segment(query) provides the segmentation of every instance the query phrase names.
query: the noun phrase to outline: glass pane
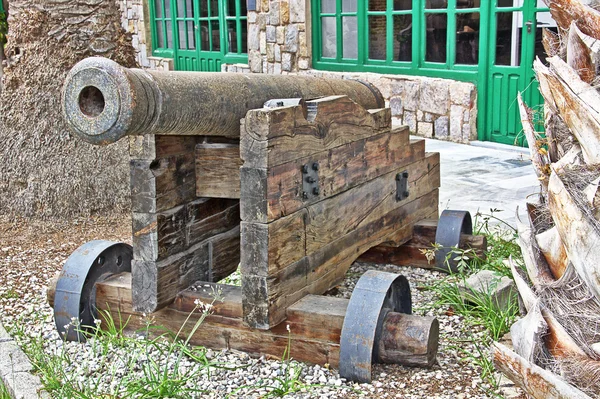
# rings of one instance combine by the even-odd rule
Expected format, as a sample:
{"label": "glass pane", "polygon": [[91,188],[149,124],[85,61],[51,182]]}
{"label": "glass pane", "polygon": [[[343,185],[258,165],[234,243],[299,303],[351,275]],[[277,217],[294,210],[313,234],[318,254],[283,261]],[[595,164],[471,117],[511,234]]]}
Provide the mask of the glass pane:
{"label": "glass pane", "polygon": [[356,12],[357,10],[357,0],[342,0],[342,12]]}
{"label": "glass pane", "polygon": [[229,16],[236,16],[236,0],[229,0],[225,3],[226,5],[226,15]]}
{"label": "glass pane", "polygon": [[187,0],[177,0],[177,17],[180,18],[184,18],[185,16],[185,8],[186,6],[185,1]]}
{"label": "glass pane", "polygon": [[246,0],[238,0],[240,3],[240,16],[247,16],[247,5]]}
{"label": "glass pane", "polygon": [[196,48],[196,42],[195,35],[194,22],[192,21],[187,21],[187,31],[188,49],[192,49],[192,50]]}
{"label": "glass pane", "polygon": [[170,0],[165,0],[164,2],[165,12],[166,18],[171,18],[171,4]]}
{"label": "glass pane", "polygon": [[211,24],[212,46],[211,50],[214,51],[220,51],[220,39],[219,22],[217,21],[212,21]]}
{"label": "glass pane", "polygon": [[523,4],[523,0],[498,0],[498,4],[497,7],[521,7]]}
{"label": "glass pane", "polygon": [[446,63],[446,58],[447,16],[446,14],[426,14],[426,61],[435,62],[439,62]]}
{"label": "glass pane", "polygon": [[236,21],[234,20],[230,20],[228,21],[227,22],[227,48],[228,52],[236,53],[238,52],[237,43]]}
{"label": "glass pane", "polygon": [[163,17],[162,2],[161,0],[155,0],[154,3],[155,14],[156,18],[161,18]]}
{"label": "glass pane", "polygon": [[321,0],[321,12],[324,13],[335,13],[336,11],[336,0]]}
{"label": "glass pane", "polygon": [[322,17],[322,56],[324,57],[337,58],[336,35],[336,17]]}
{"label": "glass pane", "polygon": [[428,9],[443,9],[447,8],[448,1],[446,0],[426,0],[426,4],[425,8]]}
{"label": "glass pane", "polygon": [[211,0],[210,6],[211,16],[219,16],[219,9],[218,0]]}
{"label": "glass pane", "polygon": [[479,13],[464,13],[456,15],[456,26],[457,30],[456,37],[456,64],[478,65],[479,39]]}
{"label": "glass pane", "polygon": [[458,9],[471,8],[476,8],[480,7],[480,0],[457,0],[457,7]]}
{"label": "glass pane", "polygon": [[208,0],[200,0],[199,3],[199,9],[200,17],[203,18],[208,17]]}
{"label": "glass pane", "polygon": [[162,21],[156,21],[156,26],[157,46],[155,46],[159,48],[163,48],[165,47],[164,38],[164,34],[163,25]]}
{"label": "glass pane", "polygon": [[386,60],[386,16],[369,16],[369,59],[373,59]]}
{"label": "glass pane", "polygon": [[[245,54],[248,52],[247,47],[247,41],[248,43],[247,36],[247,21],[244,19],[242,19],[241,24],[241,34],[242,38],[241,42],[242,44],[241,53]],[[242,2],[245,4],[245,1]]]}
{"label": "glass pane", "polygon": [[171,49],[174,48],[172,33],[173,29],[172,28],[172,24],[170,20],[166,20],[165,22],[166,28],[166,36],[167,40],[166,47]]}
{"label": "glass pane", "polygon": [[208,22],[206,21],[200,21],[200,48],[205,51],[209,50],[209,37]]}
{"label": "glass pane", "polygon": [[393,20],[394,22],[394,52],[397,56],[395,59],[399,61],[412,61],[412,15],[395,15]]}
{"label": "glass pane", "polygon": [[186,46],[186,39],[185,41],[186,35],[185,22],[183,21],[178,21],[177,24],[178,28],[179,40],[179,49],[183,49],[183,50],[187,49]]}
{"label": "glass pane", "polygon": [[496,56],[495,65],[520,66],[520,61],[522,42],[521,44],[522,17],[521,12],[506,12],[497,14],[497,29],[496,52]]}
{"label": "glass pane", "polygon": [[395,0],[394,3],[394,10],[412,10],[412,0]]}
{"label": "glass pane", "polygon": [[356,59],[358,56],[358,45],[357,32],[358,30],[357,17],[342,17],[342,27],[343,51],[342,58]]}
{"label": "glass pane", "polygon": [[194,16],[194,12],[193,1],[191,0],[186,0],[186,17],[189,18],[193,18]]}
{"label": "glass pane", "polygon": [[369,0],[369,10],[372,11],[385,11],[386,9],[386,0]]}

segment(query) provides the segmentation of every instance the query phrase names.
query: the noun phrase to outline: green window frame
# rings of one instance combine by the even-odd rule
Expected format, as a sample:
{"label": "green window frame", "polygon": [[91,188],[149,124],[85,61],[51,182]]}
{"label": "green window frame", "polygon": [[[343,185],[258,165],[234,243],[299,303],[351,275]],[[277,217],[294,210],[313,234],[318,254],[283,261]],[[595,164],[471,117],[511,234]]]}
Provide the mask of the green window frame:
{"label": "green window frame", "polygon": [[[247,62],[247,15],[246,0],[148,0],[152,45],[152,55],[160,57],[175,58],[178,51],[192,51],[220,53],[224,61],[230,63]],[[207,30],[206,35],[201,34],[203,29]],[[185,28],[180,31],[179,24]]]}
{"label": "green window frame", "polygon": [[[487,34],[485,29],[489,3],[484,0],[318,0],[313,0],[312,5],[314,26],[313,33],[313,66],[317,69],[337,71],[391,73],[440,77],[475,82],[480,68],[479,57],[487,51],[482,47]],[[444,21],[439,25],[445,25],[445,39],[443,48],[447,55],[442,61],[432,59],[428,54],[428,43],[433,39],[432,32],[437,30],[431,23],[436,19]],[[353,17],[357,20],[356,37],[356,57],[344,57],[344,46],[348,47],[348,23],[343,19]],[[469,57],[457,51],[472,42],[471,46],[476,48]],[[478,26],[471,27],[465,22],[469,18],[477,19]],[[356,8],[349,13],[347,3],[356,4]],[[331,47],[336,43],[335,52]]]}

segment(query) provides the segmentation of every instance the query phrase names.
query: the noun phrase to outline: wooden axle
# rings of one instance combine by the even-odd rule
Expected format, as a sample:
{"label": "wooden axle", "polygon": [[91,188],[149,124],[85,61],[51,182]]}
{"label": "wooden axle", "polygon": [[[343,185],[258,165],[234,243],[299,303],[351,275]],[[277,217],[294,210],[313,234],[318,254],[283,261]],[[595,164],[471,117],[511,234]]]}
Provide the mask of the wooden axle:
{"label": "wooden axle", "polygon": [[[214,302],[212,312],[190,340],[191,345],[199,345],[218,350],[231,349],[243,351],[256,356],[264,355],[281,358],[291,337],[291,358],[313,364],[328,364],[335,368],[339,365],[340,336],[349,301],[348,299],[317,295],[308,295],[286,309],[286,321],[268,330],[259,330],[248,327],[243,321],[242,298],[241,287],[203,282],[195,285],[197,292],[190,289],[180,293],[171,305],[148,316],[155,324],[177,332],[182,326],[190,313],[193,314],[182,329],[183,335],[188,334],[201,315],[198,311],[195,301],[212,304],[215,292],[219,292],[223,300]],[[438,321],[431,317],[421,317],[392,312],[387,314],[383,327],[382,337],[378,347],[380,362],[431,367],[436,357],[438,345]],[[146,326],[143,315],[134,311],[132,307],[131,273],[121,273],[96,284],[96,305],[100,312],[109,311],[116,324],[127,322],[127,331],[138,331]],[[53,305],[56,280],[52,280],[47,299]]]}

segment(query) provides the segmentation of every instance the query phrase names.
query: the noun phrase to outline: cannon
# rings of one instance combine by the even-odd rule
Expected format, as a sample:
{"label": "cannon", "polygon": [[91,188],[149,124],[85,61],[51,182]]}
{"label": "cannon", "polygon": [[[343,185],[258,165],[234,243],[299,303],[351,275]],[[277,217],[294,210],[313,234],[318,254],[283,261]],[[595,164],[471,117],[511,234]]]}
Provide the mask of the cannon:
{"label": "cannon", "polygon": [[[426,153],[424,140],[410,139],[407,127],[392,128],[390,112],[377,89],[364,82],[306,77],[145,71],[125,68],[105,59],[91,57],[75,66],[67,77],[63,94],[63,113],[74,134],[88,142],[105,145],[128,135],[130,141],[132,245],[102,241],[88,242],[72,254],[49,293],[59,331],[74,317],[89,325],[100,309],[112,312],[116,321],[132,316],[127,328],[142,327],[141,313],[151,314],[161,325],[178,331],[198,301],[211,302],[211,292],[220,291],[223,296],[189,342],[213,348],[231,348],[254,354],[282,356],[291,333],[294,359],[339,367],[342,377],[358,381],[370,381],[374,361],[428,367],[435,363],[438,345],[438,323],[435,318],[412,316],[411,292],[405,276],[370,270],[360,278],[349,300],[323,295],[344,280],[346,272],[357,259],[428,266],[418,248],[428,247],[440,231],[446,247],[463,245],[482,248],[485,244],[470,234],[470,215],[458,212],[443,217],[445,229],[438,229],[439,153]],[[240,268],[241,287],[219,283]],[[65,331],[66,339],[86,339],[80,332]]]}

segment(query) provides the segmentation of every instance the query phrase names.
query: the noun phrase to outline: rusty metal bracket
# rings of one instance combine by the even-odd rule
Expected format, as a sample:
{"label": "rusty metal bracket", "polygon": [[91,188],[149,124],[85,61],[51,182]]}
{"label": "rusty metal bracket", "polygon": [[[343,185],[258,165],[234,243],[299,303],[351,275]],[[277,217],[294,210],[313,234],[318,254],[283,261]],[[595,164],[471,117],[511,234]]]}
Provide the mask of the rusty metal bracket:
{"label": "rusty metal bracket", "polygon": [[316,162],[305,164],[301,167],[302,176],[302,196],[303,200],[307,200],[312,199],[320,195],[319,181],[319,173],[320,165]]}
{"label": "rusty metal bracket", "polygon": [[81,246],[70,255],[62,269],[56,287],[54,306],[54,314],[56,326],[59,333],[65,340],[85,342],[85,336],[83,332],[86,326],[93,326],[94,320],[98,318],[95,306],[96,288],[95,284],[115,274],[131,271],[132,247],[127,244],[101,240],[95,240],[86,243]]}
{"label": "rusty metal bracket", "polygon": [[403,276],[391,273],[369,270],[358,281],[349,302],[341,334],[339,369],[340,376],[349,380],[362,383],[371,381],[371,371],[372,363],[378,359],[378,342],[381,335],[384,319],[389,312],[396,312],[408,314],[412,314],[412,307],[410,287],[407,279]]}
{"label": "rusty metal bracket", "polygon": [[396,175],[396,200],[401,201],[409,197],[408,180],[409,174],[407,170]]}
{"label": "rusty metal bracket", "polygon": [[469,211],[444,210],[439,219],[436,234],[435,241],[440,247],[436,252],[435,256],[436,262],[436,268],[442,271],[454,273],[458,271],[458,263],[451,254],[452,249],[459,246],[461,234],[472,234],[472,220]]}

